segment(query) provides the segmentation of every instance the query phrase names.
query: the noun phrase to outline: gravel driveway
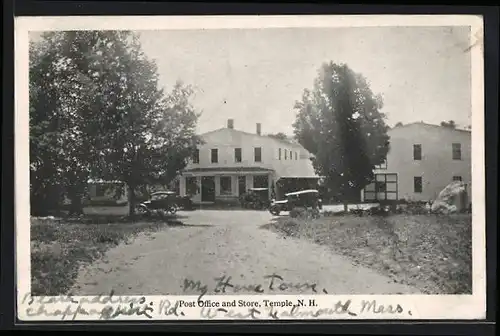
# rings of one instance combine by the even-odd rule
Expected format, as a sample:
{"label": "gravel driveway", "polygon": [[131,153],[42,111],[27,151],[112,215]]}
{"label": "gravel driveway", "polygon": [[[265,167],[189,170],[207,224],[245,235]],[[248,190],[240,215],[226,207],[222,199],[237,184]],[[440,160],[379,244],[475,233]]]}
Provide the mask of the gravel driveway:
{"label": "gravel driveway", "polygon": [[[416,289],[393,282],[388,278],[369,269],[354,265],[348,260],[323,246],[297,239],[285,239],[270,231],[259,227],[272,221],[272,215],[263,211],[241,211],[199,210],[192,212],[179,212],[178,217],[185,225],[171,228],[148,235],[141,235],[130,244],[123,244],[109,251],[103,259],[81,270],[75,286],[70,293],[76,295],[90,295],[107,294],[113,290],[116,295],[174,295],[199,293],[205,285],[206,294],[220,293],[224,291],[228,294],[274,293],[279,294],[317,293],[342,294],[400,294],[419,293]],[[199,287],[191,286],[199,281]]]}

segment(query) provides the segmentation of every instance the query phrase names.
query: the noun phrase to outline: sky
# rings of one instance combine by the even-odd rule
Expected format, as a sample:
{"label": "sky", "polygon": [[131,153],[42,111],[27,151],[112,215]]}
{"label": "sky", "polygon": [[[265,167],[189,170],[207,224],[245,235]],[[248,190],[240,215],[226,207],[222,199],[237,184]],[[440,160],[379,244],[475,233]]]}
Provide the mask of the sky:
{"label": "sky", "polygon": [[404,123],[419,121],[437,124],[444,120],[454,120],[460,126],[470,125],[471,104],[470,81],[470,54],[464,51],[469,45],[469,27],[361,27],[357,28],[290,28],[140,31],[142,48],[148,56],[156,61],[160,75],[161,85],[168,91],[178,79],[193,86],[197,92],[191,103],[202,113],[197,130],[201,133],[224,127],[228,119],[234,119],[234,128],[255,133],[255,123],[262,123],[262,133],[283,132],[292,135],[296,112],[293,107],[305,88],[312,88],[318,70],[323,62],[345,63],[355,71],[366,76],[375,94],[381,93],[384,98],[383,112],[387,115],[387,123],[391,126],[400,121]]}

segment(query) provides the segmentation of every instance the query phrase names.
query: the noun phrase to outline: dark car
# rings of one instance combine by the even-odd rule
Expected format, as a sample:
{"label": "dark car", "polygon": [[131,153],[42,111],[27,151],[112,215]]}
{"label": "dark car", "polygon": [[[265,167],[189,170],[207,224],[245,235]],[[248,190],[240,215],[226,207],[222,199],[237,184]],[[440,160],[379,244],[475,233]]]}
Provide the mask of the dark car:
{"label": "dark car", "polygon": [[173,191],[159,191],[151,194],[150,199],[141,203],[137,205],[136,210],[136,214],[146,214],[144,215],[158,214],[162,216],[168,213],[173,215],[180,209],[184,209],[188,210],[192,209],[192,204],[191,200],[187,197],[181,197]]}
{"label": "dark car", "polygon": [[274,215],[279,215],[283,211],[288,211],[291,217],[296,217],[302,214],[309,214],[313,217],[319,217],[319,210],[322,209],[322,201],[319,195],[318,190],[310,189],[293,192],[285,194],[286,199],[278,201],[273,201],[269,208],[270,213]]}
{"label": "dark car", "polygon": [[252,209],[266,209],[270,206],[270,202],[268,194],[268,188],[251,188],[240,197],[240,203],[243,208]]}

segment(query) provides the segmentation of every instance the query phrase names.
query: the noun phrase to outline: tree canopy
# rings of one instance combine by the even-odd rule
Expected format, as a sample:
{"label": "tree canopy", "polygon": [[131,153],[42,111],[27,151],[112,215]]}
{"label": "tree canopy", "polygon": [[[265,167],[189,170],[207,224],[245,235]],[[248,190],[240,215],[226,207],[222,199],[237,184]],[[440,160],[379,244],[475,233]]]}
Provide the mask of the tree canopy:
{"label": "tree canopy", "polygon": [[442,121],[440,124],[441,126],[455,129],[457,125],[456,124],[454,120],[451,120],[447,121]]}
{"label": "tree canopy", "polygon": [[382,97],[373,93],[370,88],[366,78],[350,69],[346,64],[323,63],[319,70],[312,89],[305,89],[301,100],[296,102],[295,108],[297,112],[296,120],[293,125],[296,138],[305,148],[313,154],[313,166],[318,174],[325,177],[325,182],[329,189],[345,201],[357,199],[362,188],[373,180],[373,167],[384,162],[389,149],[389,137],[387,133],[388,127],[385,122],[385,116],[380,110],[383,105]]}
{"label": "tree canopy", "polygon": [[47,189],[57,185],[59,190],[77,204],[84,192],[89,178],[120,180],[127,184],[132,196],[142,186],[154,183],[166,184],[176,176],[178,171],[185,167],[187,158],[193,153],[199,140],[194,132],[199,114],[190,104],[191,88],[178,82],[167,95],[160,87],[156,64],[142,52],[138,36],[130,31],[67,31],[45,33],[39,42],[30,44],[30,142],[32,193],[47,199],[56,197]]}
{"label": "tree canopy", "polygon": [[286,134],[282,132],[277,132],[279,133],[273,133],[266,135],[268,136],[277,139],[287,141],[289,140],[287,135]]}

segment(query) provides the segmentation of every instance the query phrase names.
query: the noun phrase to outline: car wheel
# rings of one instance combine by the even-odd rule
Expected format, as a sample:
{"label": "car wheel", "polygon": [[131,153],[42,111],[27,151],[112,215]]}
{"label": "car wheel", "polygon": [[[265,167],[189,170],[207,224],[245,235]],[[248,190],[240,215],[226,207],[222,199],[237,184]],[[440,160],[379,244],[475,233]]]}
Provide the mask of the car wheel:
{"label": "car wheel", "polygon": [[144,207],[144,206],[137,205],[134,209],[134,213],[141,216],[146,214],[147,212],[145,208]]}
{"label": "car wheel", "polygon": [[280,212],[280,210],[275,208],[276,209],[271,209],[271,214],[276,215],[274,216],[279,216]]}
{"label": "car wheel", "polygon": [[171,206],[169,210],[170,214],[174,215],[178,210],[178,206],[176,205],[172,205],[174,206]]}

